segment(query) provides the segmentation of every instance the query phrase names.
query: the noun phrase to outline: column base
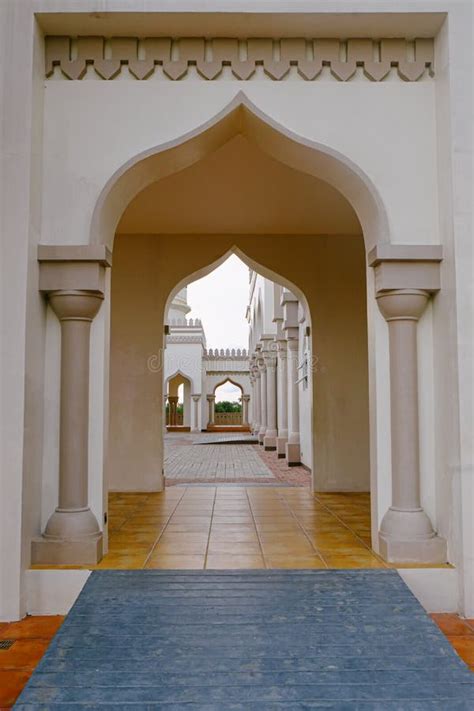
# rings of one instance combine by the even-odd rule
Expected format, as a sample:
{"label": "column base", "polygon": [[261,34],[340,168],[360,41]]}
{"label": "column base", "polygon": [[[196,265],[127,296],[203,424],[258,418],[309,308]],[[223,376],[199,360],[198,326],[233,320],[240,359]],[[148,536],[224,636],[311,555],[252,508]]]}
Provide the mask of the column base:
{"label": "column base", "polygon": [[380,532],[379,535],[379,553],[384,560],[391,563],[437,564],[442,564],[447,562],[447,543],[445,539],[438,537],[435,533],[431,538],[416,540],[406,540],[389,537]]}
{"label": "column base", "polygon": [[32,540],[31,551],[31,563],[45,565],[95,565],[103,558],[103,538],[102,533],[95,536],[91,536],[80,539],[66,539],[60,540],[43,537]]}
{"label": "column base", "polygon": [[258,436],[258,443],[261,445],[263,445],[264,440],[265,436],[265,432],[259,431]]}
{"label": "column base", "polygon": [[277,440],[277,457],[283,459],[286,455],[286,451],[287,437],[278,437]]}
{"label": "column base", "polygon": [[276,436],[270,435],[266,435],[264,438],[263,442],[264,450],[267,451],[276,451]]}
{"label": "column base", "polygon": [[301,465],[301,458],[300,443],[289,443],[287,442],[285,446],[285,453],[288,466],[297,466]]}

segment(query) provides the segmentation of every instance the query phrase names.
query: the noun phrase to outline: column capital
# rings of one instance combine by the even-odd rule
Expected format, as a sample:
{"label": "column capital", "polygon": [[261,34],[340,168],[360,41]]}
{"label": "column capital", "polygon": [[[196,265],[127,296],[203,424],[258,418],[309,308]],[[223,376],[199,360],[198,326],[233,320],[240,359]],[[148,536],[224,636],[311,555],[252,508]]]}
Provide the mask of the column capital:
{"label": "column capital", "polygon": [[425,309],[431,294],[427,290],[413,289],[398,289],[396,290],[388,290],[377,294],[376,298],[379,309],[387,322],[398,320],[411,320],[418,321]]}
{"label": "column capital", "polygon": [[99,291],[77,290],[59,290],[50,292],[49,291],[48,298],[53,310],[60,321],[78,320],[85,321],[92,321],[97,314],[104,298],[103,294]]}
{"label": "column capital", "polygon": [[105,269],[111,266],[111,255],[108,249],[103,245],[70,245],[64,246],[38,245],[38,260],[40,264],[39,290],[44,293],[75,290],[95,292],[103,294],[105,290]]}
{"label": "column capital", "polygon": [[216,397],[215,395],[208,395],[206,396],[207,400],[208,401],[215,401]]}
{"label": "column capital", "polygon": [[249,401],[250,399],[250,395],[246,394],[245,393],[242,397],[242,400],[245,401]]}
{"label": "column capital", "polygon": [[194,402],[199,402],[199,401],[201,398],[201,394],[192,394],[191,396]]}
{"label": "column capital", "polygon": [[375,288],[376,294],[397,289],[419,289],[432,293],[440,290],[440,263],[443,257],[441,245],[400,245],[384,244],[375,246],[368,254],[368,265],[374,268],[375,276]]}
{"label": "column capital", "polygon": [[276,368],[277,364],[276,353],[275,351],[267,351],[264,353],[264,357],[265,367],[269,369],[273,369]]}

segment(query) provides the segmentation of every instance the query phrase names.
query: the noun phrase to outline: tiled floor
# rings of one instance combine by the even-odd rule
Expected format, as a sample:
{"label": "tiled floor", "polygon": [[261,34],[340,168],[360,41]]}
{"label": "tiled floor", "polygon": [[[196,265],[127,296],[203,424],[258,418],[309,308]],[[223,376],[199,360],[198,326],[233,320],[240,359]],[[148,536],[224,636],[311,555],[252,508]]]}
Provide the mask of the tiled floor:
{"label": "tiled floor", "polygon": [[474,619],[463,619],[455,614],[432,614],[431,617],[438,625],[441,630],[446,636],[459,655],[470,667],[474,672]]}
{"label": "tiled floor", "polygon": [[109,504],[109,551],[98,565],[84,567],[102,569],[223,569],[276,568],[391,568],[371,550],[369,495],[364,493],[312,494],[307,488],[239,486],[181,486],[166,489],[161,493],[111,493]]}
{"label": "tiled floor", "polygon": [[248,568],[330,568],[385,567],[384,563],[370,550],[369,498],[366,494],[311,495],[309,490],[280,487],[188,487],[170,488],[162,494],[112,494],[110,499],[109,552],[97,568],[243,569]]}
{"label": "tiled floor", "polygon": [[269,479],[274,481],[274,477],[271,471],[259,455],[257,446],[250,444],[219,444],[193,445],[173,443],[166,447],[165,470],[166,480],[191,481],[213,481],[232,482],[239,481]]}
{"label": "tiled floor", "polygon": [[[265,452],[261,445],[242,442],[242,434],[236,433],[218,435],[211,433],[169,433],[164,437],[165,449],[164,471],[167,486],[181,485],[187,483],[253,483],[274,485],[280,482],[288,486],[310,486],[311,477],[309,470],[302,466],[289,467],[284,459],[277,459],[275,452]],[[256,439],[248,435],[250,441]]]}
{"label": "tiled floor", "polygon": [[368,494],[320,494],[314,496],[305,488],[269,487],[184,486],[166,489],[163,493],[147,494],[111,494],[109,508],[109,552],[96,567],[100,569],[137,569],[142,568],[197,569],[293,568],[386,568],[385,563],[373,553],[370,547],[369,498]]}

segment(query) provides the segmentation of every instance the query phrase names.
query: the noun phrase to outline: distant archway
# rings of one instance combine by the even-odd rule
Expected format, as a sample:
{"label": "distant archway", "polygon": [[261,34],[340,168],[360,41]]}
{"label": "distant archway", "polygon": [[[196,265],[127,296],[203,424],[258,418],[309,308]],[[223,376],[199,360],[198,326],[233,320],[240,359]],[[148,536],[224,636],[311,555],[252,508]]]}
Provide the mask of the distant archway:
{"label": "distant archway", "polygon": [[243,403],[243,386],[239,384],[231,378],[228,378],[214,387],[213,395],[215,396],[214,415],[216,426],[237,426],[242,425]]}

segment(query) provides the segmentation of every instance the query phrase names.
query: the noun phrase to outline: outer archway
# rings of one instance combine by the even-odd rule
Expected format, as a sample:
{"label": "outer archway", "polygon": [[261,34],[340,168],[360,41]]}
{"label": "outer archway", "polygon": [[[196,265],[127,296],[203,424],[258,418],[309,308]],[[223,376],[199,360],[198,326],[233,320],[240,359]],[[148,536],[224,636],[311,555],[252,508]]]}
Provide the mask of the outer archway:
{"label": "outer archway", "polygon": [[148,149],[120,168],[103,188],[92,217],[90,240],[91,244],[104,243],[112,247],[116,228],[124,209],[138,193],[157,180],[162,179],[188,167],[219,148],[236,135],[243,134],[263,151],[277,160],[297,170],[322,179],[340,191],[353,207],[362,225],[367,251],[376,244],[389,242],[389,232],[388,221],[382,201],[372,181],[360,169],[344,156],[327,146],[310,141],[296,135],[259,110],[242,91],[214,118],[177,140]]}

